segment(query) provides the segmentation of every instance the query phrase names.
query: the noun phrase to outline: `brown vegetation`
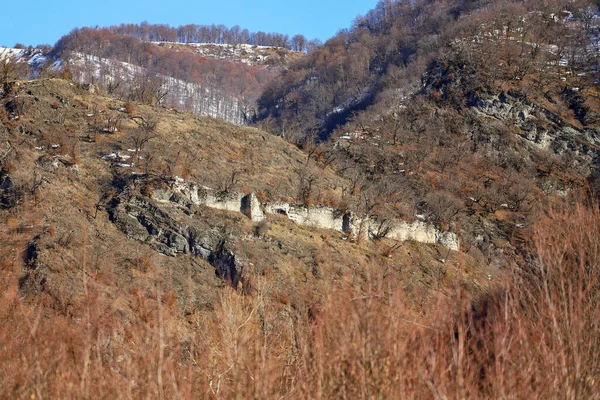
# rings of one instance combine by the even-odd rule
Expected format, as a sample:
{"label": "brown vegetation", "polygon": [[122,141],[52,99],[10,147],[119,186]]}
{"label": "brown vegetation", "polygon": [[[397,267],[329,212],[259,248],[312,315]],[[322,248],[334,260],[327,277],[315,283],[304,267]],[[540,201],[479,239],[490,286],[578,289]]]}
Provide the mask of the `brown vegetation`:
{"label": "brown vegetation", "polygon": [[[385,1],[283,74],[262,96],[263,124],[294,144],[255,128],[241,127],[161,107],[161,85],[150,72],[121,100],[96,94],[94,87],[52,78],[20,83],[6,73],[0,119],[0,328],[0,396],[12,398],[474,398],[600,398],[600,281],[600,204],[583,190],[598,188],[597,91],[585,44],[592,21],[585,3],[543,2]],[[270,215],[258,224],[237,212],[219,211],[165,197],[163,187],[182,178],[213,188],[220,193],[255,192],[260,200],[333,205],[379,222],[372,242],[357,241],[339,232],[296,225],[284,216]],[[254,79],[251,68],[235,67],[227,71],[187,53],[145,43],[126,35],[195,35],[199,31],[142,25],[103,30],[83,29],[65,37],[57,47],[149,65],[222,83],[231,76]],[[124,221],[161,217],[141,229],[161,231],[165,224],[177,225],[177,232],[191,229],[217,243],[222,265],[184,249],[168,254],[117,226],[113,207],[119,202],[126,209]],[[461,251],[386,238],[387,221],[394,218],[427,221],[459,233]],[[581,24],[554,18],[565,10],[573,11]],[[107,40],[102,50],[94,46],[99,38]],[[118,95],[117,81],[108,93]]]}
{"label": "brown vegetation", "polygon": [[[0,312],[3,323],[2,335],[0,380],[5,395],[12,397],[93,397],[224,398],[275,397],[308,398],[488,398],[507,397],[530,398],[598,398],[600,390],[597,378],[600,366],[597,332],[600,320],[596,305],[600,294],[597,276],[600,216],[596,202],[588,206],[570,205],[551,211],[536,226],[532,251],[537,260],[526,269],[512,269],[505,279],[491,281],[484,294],[474,297],[460,285],[448,287],[449,296],[436,295],[416,312],[413,302],[405,294],[405,283],[376,266],[357,269],[360,279],[348,277],[328,282],[329,290],[320,298],[298,304],[296,295],[278,291],[269,276],[254,276],[254,295],[245,296],[232,291],[223,291],[210,314],[200,313],[189,304],[178,307],[174,297],[184,296],[169,289],[169,281],[152,274],[138,281],[138,287],[125,294],[133,312],[124,317],[110,297],[111,273],[90,271],[85,250],[79,256],[84,293],[67,303],[45,291],[37,298],[23,300],[18,290],[19,261],[15,253],[2,260],[2,298]],[[13,226],[3,232],[5,243],[16,237]],[[144,270],[154,270],[150,260]]]}

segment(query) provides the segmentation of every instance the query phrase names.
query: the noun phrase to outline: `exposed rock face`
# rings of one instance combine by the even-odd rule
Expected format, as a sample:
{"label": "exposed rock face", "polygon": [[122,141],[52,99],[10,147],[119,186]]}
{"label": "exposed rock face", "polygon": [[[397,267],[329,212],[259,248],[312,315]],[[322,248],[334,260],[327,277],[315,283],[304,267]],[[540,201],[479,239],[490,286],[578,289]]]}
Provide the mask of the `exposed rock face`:
{"label": "exposed rock face", "polygon": [[226,248],[224,240],[219,245],[216,250],[209,255],[208,260],[215,268],[217,275],[226,281],[230,283],[232,287],[237,288],[238,284],[240,281],[240,277],[237,270],[236,263],[236,257],[233,252]]}
{"label": "exposed rock face", "polygon": [[424,243],[437,243],[437,229],[431,225],[426,224],[420,221],[416,221],[412,223],[400,222],[394,222],[391,227],[387,236],[387,237],[401,241],[406,241],[411,240]]}
{"label": "exposed rock face", "polygon": [[[370,239],[385,236],[402,241],[413,240],[418,242],[443,245],[455,251],[459,250],[458,235],[448,232],[441,232],[431,225],[419,221],[411,223],[393,220],[382,223],[372,218],[362,221],[351,213],[324,206],[302,206],[286,203],[264,204],[264,211],[254,192],[247,195],[234,192],[220,195],[207,188],[201,188],[196,184],[178,179],[167,181],[145,177],[133,176],[124,183],[122,192],[111,200],[108,209],[111,220],[127,237],[147,244],[156,251],[169,256],[187,253],[197,255],[207,260],[215,269],[216,274],[235,288],[244,281],[241,272],[245,263],[236,252],[235,237],[225,237],[221,230],[210,226],[194,215],[202,212],[198,205],[242,213],[257,223],[265,218],[265,213],[283,214],[296,223],[308,226],[364,235]],[[11,187],[7,182],[4,186]]]}
{"label": "exposed rock face", "polygon": [[457,234],[452,232],[444,232],[436,231],[436,243],[437,243],[450,249],[455,251],[459,251],[460,245],[459,239]]}
{"label": "exposed rock face", "polygon": [[265,216],[261,208],[261,206],[254,192],[247,195],[233,191],[220,193],[205,187],[200,188],[197,184],[180,180],[175,180],[166,187],[163,187],[153,190],[155,199],[164,202],[176,202],[181,204],[190,203],[196,205],[204,205],[208,207],[226,211],[241,212],[253,221],[258,222],[264,220]]}
{"label": "exposed rock face", "polygon": [[[265,214],[277,214],[284,215],[297,224],[318,228],[338,231],[371,239],[386,237],[402,241],[410,240],[430,244],[440,244],[456,251],[460,250],[458,236],[450,232],[441,232],[432,225],[419,221],[410,223],[397,220],[388,220],[381,222],[374,218],[362,220],[352,213],[327,206],[306,206],[280,202],[261,205],[254,193],[246,194],[231,191],[224,194],[178,178],[168,182],[154,182],[151,190],[155,201],[185,209],[200,205],[216,209],[242,213],[255,222],[259,222],[266,218]],[[148,243],[154,248],[164,254],[173,255],[190,251],[209,259],[218,244],[203,245],[208,239],[196,240],[200,236],[195,232],[182,228],[178,223],[164,225],[164,220],[174,220],[165,214],[165,207],[159,208],[140,195],[129,200],[124,206],[126,215],[136,218],[137,224],[128,219],[118,218],[121,229],[131,237]],[[149,216],[139,210],[149,210]]]}
{"label": "exposed rock face", "polygon": [[[208,226],[192,215],[189,211],[190,202],[184,197],[165,189],[155,191],[154,196],[158,195],[159,199],[152,199],[127,189],[121,194],[114,198],[109,208],[110,217],[117,227],[130,238],[146,243],[155,250],[165,255],[172,256],[183,253],[190,253],[201,256],[214,266],[216,274],[231,283],[233,287],[237,287],[240,277],[238,263],[233,251],[228,245],[221,232]],[[170,201],[165,204],[167,196]]]}
{"label": "exposed rock face", "polygon": [[241,207],[242,213],[252,220],[254,222],[259,222],[265,219],[266,217],[261,208],[261,205],[254,193],[250,193],[242,198]]}
{"label": "exposed rock face", "polygon": [[[557,115],[545,108],[534,104],[529,101],[522,95],[508,92],[495,95],[479,96],[471,95],[469,102],[472,108],[476,113],[485,115],[503,121],[512,123],[520,128],[519,135],[529,143],[538,148],[543,148],[560,155],[567,150],[574,153],[587,163],[594,163],[598,158],[598,154],[595,148],[600,145],[600,132],[596,129],[578,129],[564,121]],[[579,109],[575,109],[576,115]]]}
{"label": "exposed rock face", "polygon": [[483,114],[493,117],[500,120],[506,120],[511,119],[518,123],[524,123],[534,111],[534,106],[523,99],[521,99],[502,93],[501,94],[482,97],[472,95],[470,99],[470,105]]}
{"label": "exposed rock face", "polygon": [[199,190],[197,205],[204,205],[211,208],[227,211],[242,212],[242,199],[246,196],[242,193],[234,192],[233,191],[220,193],[208,188],[203,188]]}
{"label": "exposed rock face", "polygon": [[[439,244],[455,251],[459,251],[459,240],[457,234],[450,232],[441,232],[434,226],[421,221],[415,221],[411,223],[403,221],[391,220],[380,221],[374,218],[364,221],[362,228],[362,234],[367,238],[372,239],[385,237],[401,241],[414,241],[429,244]],[[358,233],[360,229],[360,221],[356,221],[352,231]]]}
{"label": "exposed rock face", "polygon": [[159,207],[154,204],[148,199],[140,195],[136,195],[129,198],[123,197],[116,200],[116,206],[111,209],[111,216],[116,225],[129,237],[142,242],[146,243],[156,250],[164,254],[173,256],[179,253],[188,252],[190,249],[189,242],[186,237],[187,233],[187,226],[183,225],[181,221],[177,221],[176,215],[170,215],[167,210]]}

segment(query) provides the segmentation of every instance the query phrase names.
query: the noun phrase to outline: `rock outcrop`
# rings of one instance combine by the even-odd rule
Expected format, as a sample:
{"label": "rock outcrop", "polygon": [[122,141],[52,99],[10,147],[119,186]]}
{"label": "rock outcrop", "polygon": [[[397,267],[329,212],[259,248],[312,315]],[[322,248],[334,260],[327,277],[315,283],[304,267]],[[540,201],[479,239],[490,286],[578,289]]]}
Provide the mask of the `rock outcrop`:
{"label": "rock outcrop", "polygon": [[255,222],[259,222],[265,219],[266,217],[261,208],[261,205],[258,199],[254,193],[250,193],[242,198],[241,203],[241,209],[242,213]]}
{"label": "rock outcrop", "polygon": [[321,206],[304,206],[286,203],[273,203],[265,205],[265,210],[267,214],[278,214],[287,216],[291,220],[298,224],[308,226],[339,231],[350,232],[349,227],[344,227],[344,217],[347,213],[331,207]]}
{"label": "rock outcrop", "polygon": [[588,163],[595,163],[598,159],[598,147],[600,147],[600,132],[596,129],[587,128],[583,129],[577,128],[567,123],[558,116],[544,107],[532,103],[523,95],[508,92],[495,95],[470,95],[469,102],[471,107],[476,113],[514,124],[519,128],[519,136],[535,147],[548,150],[559,155],[566,151],[572,152]]}
{"label": "rock outcrop", "polygon": [[194,216],[190,209],[191,204],[186,197],[179,196],[177,192],[170,192],[171,196],[166,198],[168,190],[155,190],[160,199],[153,199],[131,190],[128,189],[113,199],[108,209],[112,221],[118,228],[130,238],[147,244],[156,251],[169,256],[175,256],[179,254],[189,253],[203,257],[214,267],[217,275],[231,283],[232,287],[237,287],[240,277],[240,267],[234,251],[228,240],[220,230],[211,227]]}
{"label": "rock outcrop", "polygon": [[[397,220],[387,220],[382,223],[374,218],[361,219],[352,212],[325,206],[308,206],[280,202],[261,204],[254,193],[246,194],[233,191],[220,192],[177,178],[168,182],[163,181],[145,182],[151,186],[152,199],[139,195],[130,196],[125,202],[118,200],[112,214],[119,228],[129,236],[137,240],[146,242],[162,254],[172,255],[188,252],[199,254],[209,260],[220,244],[210,239],[215,234],[210,234],[202,236],[169,214],[177,210],[188,210],[193,206],[204,206],[215,209],[241,213],[255,222],[263,221],[267,214],[277,214],[285,216],[297,224],[317,228],[334,230],[356,236],[360,235],[368,239],[387,237],[401,241],[411,240],[428,244],[440,244],[454,251],[459,251],[459,240],[457,234],[450,232],[441,232],[434,226],[421,221],[409,222]],[[122,195],[118,199],[127,197]]]}

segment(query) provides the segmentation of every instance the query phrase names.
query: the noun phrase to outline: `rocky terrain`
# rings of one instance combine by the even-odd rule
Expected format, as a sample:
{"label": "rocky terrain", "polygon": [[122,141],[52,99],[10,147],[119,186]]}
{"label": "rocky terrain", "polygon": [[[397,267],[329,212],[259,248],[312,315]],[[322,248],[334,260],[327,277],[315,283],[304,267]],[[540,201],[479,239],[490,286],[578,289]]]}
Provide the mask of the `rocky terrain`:
{"label": "rocky terrain", "polygon": [[[5,93],[5,106],[14,107],[3,126],[5,147],[3,177],[3,200],[6,218],[22,218],[14,211],[33,208],[42,219],[29,229],[30,266],[25,272],[27,287],[35,292],[43,287],[63,287],[64,273],[79,263],[75,245],[86,235],[91,254],[101,263],[104,248],[111,248],[118,260],[120,248],[129,253],[129,241],[146,257],[157,257],[177,274],[183,258],[210,270],[237,287],[240,275],[252,276],[277,264],[274,260],[286,255],[290,268],[312,252],[305,245],[283,244],[273,231],[289,225],[292,244],[296,235],[323,236],[336,243],[334,247],[357,247],[359,226],[344,226],[344,215],[350,221],[352,210],[327,206],[341,202],[341,191],[345,181],[327,166],[306,166],[306,156],[296,148],[277,138],[252,128],[239,128],[169,110],[154,109],[138,105],[135,112],[128,114],[119,102],[67,81],[52,79],[12,84]],[[294,202],[298,189],[295,176],[308,170],[320,173],[320,178],[313,188],[315,206]],[[435,228],[405,227],[389,237],[436,243]],[[382,244],[366,241],[351,253]],[[433,246],[425,252],[445,254],[444,246]],[[144,128],[152,119],[156,124],[151,133]],[[458,251],[457,239],[452,240],[446,246]],[[256,148],[241,159],[237,153]],[[362,234],[375,237],[372,226]],[[54,247],[54,240],[65,241],[65,246]],[[428,262],[439,263],[434,256]],[[219,169],[207,167],[218,163]],[[54,264],[63,259],[60,268]],[[160,258],[160,254],[175,258]]]}
{"label": "rocky terrain", "polygon": [[[212,26],[121,25],[109,28],[77,28],[52,47],[0,51],[0,317],[0,397],[27,398],[599,398],[599,315],[600,215],[600,102],[597,68],[598,11],[592,3],[424,1],[384,1],[322,45],[283,35]],[[243,36],[255,43],[282,43],[272,46],[240,44]],[[223,43],[193,43],[210,36]]]}

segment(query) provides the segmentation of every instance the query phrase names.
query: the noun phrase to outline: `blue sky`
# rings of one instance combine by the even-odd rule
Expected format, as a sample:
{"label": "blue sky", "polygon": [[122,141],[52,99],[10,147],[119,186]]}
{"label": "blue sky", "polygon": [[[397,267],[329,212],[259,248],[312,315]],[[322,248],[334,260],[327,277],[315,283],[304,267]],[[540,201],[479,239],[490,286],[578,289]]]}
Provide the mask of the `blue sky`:
{"label": "blue sky", "polygon": [[[87,26],[105,26],[122,23],[139,23],[145,20],[151,23],[163,23],[175,26],[188,23],[205,24],[223,24],[227,26],[239,25],[252,31],[278,32],[291,35],[297,33],[303,34],[308,38],[328,39],[341,29],[349,27],[355,16],[364,14],[376,4],[377,0],[305,0],[301,1],[271,0],[248,1],[234,0],[161,1],[155,0],[142,1],[138,0],[99,0],[95,1],[81,0],[64,0],[57,2],[45,0],[30,0],[3,17],[0,23],[0,46],[12,46],[17,42],[27,45],[34,45],[46,43],[53,45],[61,36],[76,27]],[[4,7],[6,13],[12,7]]]}

